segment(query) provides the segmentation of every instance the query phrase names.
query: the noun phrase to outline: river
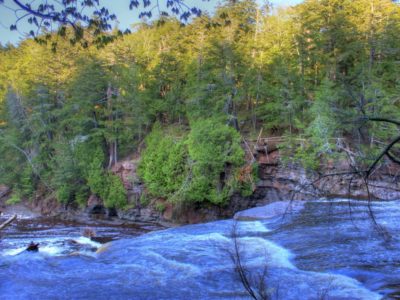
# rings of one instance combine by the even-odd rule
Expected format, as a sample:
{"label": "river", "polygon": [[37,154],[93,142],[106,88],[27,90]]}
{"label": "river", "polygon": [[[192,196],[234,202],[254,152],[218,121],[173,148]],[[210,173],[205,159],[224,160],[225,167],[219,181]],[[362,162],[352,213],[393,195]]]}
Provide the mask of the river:
{"label": "river", "polygon": [[[338,199],[331,201],[308,201],[298,209],[282,214],[270,215],[268,219],[249,221],[227,220],[148,232],[151,228],[110,226],[104,225],[95,227],[96,234],[112,242],[103,245],[81,236],[85,226],[77,224],[55,223],[39,219],[21,220],[6,231],[0,243],[0,299],[249,299],[234,269],[231,257],[234,247],[233,236],[237,236],[237,242],[242,262],[255,290],[265,270],[264,289],[272,299],[400,299],[400,201],[374,202],[370,205],[380,229],[373,222],[366,202]],[[22,251],[31,240],[40,243],[40,251],[36,253]],[[236,234],[232,234],[236,225]]]}

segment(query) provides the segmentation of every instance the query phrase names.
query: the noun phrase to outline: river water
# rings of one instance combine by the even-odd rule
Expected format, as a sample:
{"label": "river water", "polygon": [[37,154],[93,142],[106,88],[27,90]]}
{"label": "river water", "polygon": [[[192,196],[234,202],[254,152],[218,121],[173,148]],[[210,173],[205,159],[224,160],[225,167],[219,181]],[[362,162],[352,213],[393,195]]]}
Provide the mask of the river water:
{"label": "river water", "polygon": [[[24,220],[25,224],[17,223],[7,230],[0,243],[0,299],[249,299],[233,266],[231,255],[234,251],[234,239],[237,243],[241,260],[250,283],[256,291],[260,287],[274,299],[400,299],[400,201],[382,202],[373,202],[371,206],[380,229],[373,222],[366,202],[337,199],[333,201],[310,201],[298,209],[263,220],[237,222],[233,219],[145,233],[146,229],[140,228],[99,226],[95,228],[98,235],[112,241],[104,245],[99,244],[81,236],[84,227],[76,224],[48,223],[40,219]],[[30,241],[39,242],[41,246],[39,253],[30,253],[23,250]]]}

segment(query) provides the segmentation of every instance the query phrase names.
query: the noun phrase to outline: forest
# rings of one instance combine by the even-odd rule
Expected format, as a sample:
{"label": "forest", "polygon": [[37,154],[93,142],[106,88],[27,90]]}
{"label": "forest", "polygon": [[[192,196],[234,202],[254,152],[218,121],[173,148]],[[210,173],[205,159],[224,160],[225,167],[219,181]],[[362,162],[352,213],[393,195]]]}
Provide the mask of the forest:
{"label": "forest", "polygon": [[[96,43],[85,45],[70,43],[71,31],[67,28],[60,34],[51,34],[47,43],[26,39],[17,45],[0,45],[0,183],[13,188],[12,201],[52,195],[66,205],[73,203],[84,206],[90,194],[95,194],[103,200],[106,206],[122,208],[127,205],[127,195],[120,178],[111,172],[112,165],[130,155],[140,154],[139,174],[146,187],[146,197],[162,197],[173,203],[210,203],[223,206],[234,193],[252,194],[256,165],[245,157],[245,142],[257,139],[258,135],[286,138],[280,146],[281,161],[299,164],[308,170],[317,170],[330,160],[338,161],[345,154],[338,150],[345,143],[359,164],[368,166],[397,133],[396,122],[372,122],[380,119],[400,120],[400,6],[390,0],[307,0],[297,6],[278,8],[267,5],[260,7],[254,0],[224,1],[212,15],[204,14],[185,24],[172,17],[134,24],[131,32],[100,46]],[[398,151],[394,145],[391,150],[393,161]],[[86,39],[90,41],[91,31],[85,31]]]}

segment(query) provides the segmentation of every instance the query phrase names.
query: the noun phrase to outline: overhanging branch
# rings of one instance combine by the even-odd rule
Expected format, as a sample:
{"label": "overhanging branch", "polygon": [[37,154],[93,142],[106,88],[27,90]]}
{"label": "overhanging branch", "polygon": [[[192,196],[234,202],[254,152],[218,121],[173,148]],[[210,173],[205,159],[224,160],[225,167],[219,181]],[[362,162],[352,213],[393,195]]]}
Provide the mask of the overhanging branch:
{"label": "overhanging branch", "polygon": [[389,159],[393,162],[400,165],[400,159],[396,158],[393,154],[391,154],[389,150],[386,154]]}
{"label": "overhanging branch", "polygon": [[[390,154],[389,152],[391,149],[396,143],[400,142],[400,136],[398,136],[394,139],[393,139],[377,157],[367,170],[365,176],[366,178],[369,177],[369,176],[374,169],[378,163],[383,157],[383,156],[387,155],[390,156]],[[387,154],[389,153],[389,155]]]}
{"label": "overhanging branch", "polygon": [[395,120],[387,118],[375,117],[367,117],[367,121],[382,122],[394,124],[398,126],[400,126],[400,121]]}

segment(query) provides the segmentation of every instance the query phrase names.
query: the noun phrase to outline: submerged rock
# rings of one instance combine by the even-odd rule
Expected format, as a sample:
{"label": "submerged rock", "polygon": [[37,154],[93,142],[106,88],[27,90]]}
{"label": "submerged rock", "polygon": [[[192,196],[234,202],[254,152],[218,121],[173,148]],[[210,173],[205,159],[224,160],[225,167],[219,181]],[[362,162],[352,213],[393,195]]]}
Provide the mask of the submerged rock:
{"label": "submerged rock", "polygon": [[100,247],[97,249],[96,254],[98,254],[102,253],[106,251],[110,248],[111,244],[111,242],[107,242],[109,243],[104,244]]}
{"label": "submerged rock", "polygon": [[26,249],[26,251],[37,252],[39,251],[39,243],[37,243],[31,242]]}

